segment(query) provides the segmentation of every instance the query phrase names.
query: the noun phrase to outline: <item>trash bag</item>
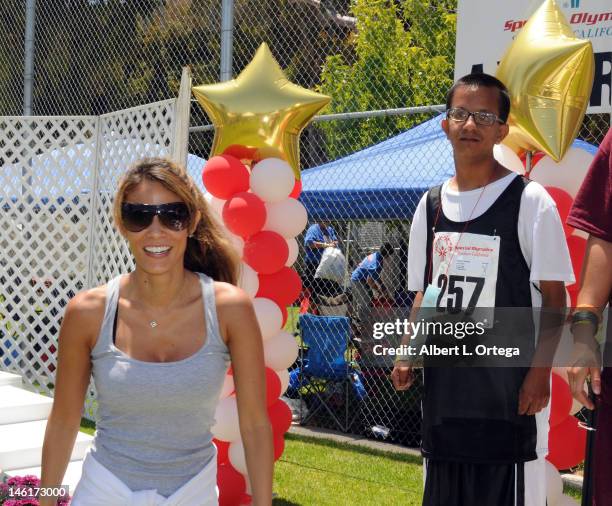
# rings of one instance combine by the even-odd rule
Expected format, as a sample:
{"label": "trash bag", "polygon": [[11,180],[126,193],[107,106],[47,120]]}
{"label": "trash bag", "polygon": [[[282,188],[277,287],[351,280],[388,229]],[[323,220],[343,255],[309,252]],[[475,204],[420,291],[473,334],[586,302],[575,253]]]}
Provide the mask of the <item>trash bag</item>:
{"label": "trash bag", "polygon": [[339,248],[329,247],[324,250],[321,259],[315,273],[315,278],[332,280],[341,285],[343,284],[346,268],[346,259]]}

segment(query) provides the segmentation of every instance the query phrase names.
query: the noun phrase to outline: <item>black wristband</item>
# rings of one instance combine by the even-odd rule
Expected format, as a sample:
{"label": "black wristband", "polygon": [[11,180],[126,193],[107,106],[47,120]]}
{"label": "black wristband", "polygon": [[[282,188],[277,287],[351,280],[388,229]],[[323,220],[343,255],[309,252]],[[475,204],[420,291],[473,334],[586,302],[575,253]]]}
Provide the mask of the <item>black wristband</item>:
{"label": "black wristband", "polygon": [[599,326],[599,318],[594,312],[586,310],[575,311],[572,318],[572,327],[577,324],[584,322],[587,322],[593,325],[595,332]]}

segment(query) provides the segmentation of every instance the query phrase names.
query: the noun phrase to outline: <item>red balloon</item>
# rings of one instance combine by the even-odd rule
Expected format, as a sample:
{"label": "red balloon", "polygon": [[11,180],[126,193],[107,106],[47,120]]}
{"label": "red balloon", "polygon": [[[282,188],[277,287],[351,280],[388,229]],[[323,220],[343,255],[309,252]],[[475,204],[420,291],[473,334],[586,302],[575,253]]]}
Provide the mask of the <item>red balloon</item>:
{"label": "red balloon", "polygon": [[213,438],[213,442],[217,449],[217,465],[219,466],[228,462],[229,462],[228,452],[229,448],[230,442],[220,440]]}
{"label": "red balloon", "polygon": [[236,144],[232,144],[225,149],[223,153],[231,156],[237,159],[242,160],[252,160],[258,148],[252,148],[242,145]]}
{"label": "red balloon", "polygon": [[243,493],[240,502],[240,506],[247,505],[245,506],[252,505],[252,496],[246,493]]}
{"label": "red balloon", "polygon": [[289,430],[292,420],[292,413],[290,408],[283,400],[279,399],[275,403],[268,407],[268,414],[274,436],[285,434]]}
{"label": "red balloon", "polygon": [[288,258],[289,251],[287,242],[282,236],[275,232],[269,231],[261,231],[249,237],[244,246],[243,255],[244,261],[251,267],[260,274],[271,274],[278,271],[283,268]]}
{"label": "red balloon", "polygon": [[280,435],[273,438],[274,450],[274,461],[277,461],[281,456],[284,451],[285,444],[284,435]]}
{"label": "red balloon", "polygon": [[556,203],[557,210],[558,210],[566,237],[570,236],[574,231],[573,227],[566,224],[566,220],[573,203],[573,198],[565,190],[555,187],[544,187]]}
{"label": "red balloon", "polygon": [[302,189],[302,185],[301,180],[296,180],[293,188],[291,192],[288,197],[297,199],[301,193]]}
{"label": "red balloon", "polygon": [[550,430],[549,435],[549,452],[547,459],[559,470],[564,470],[576,466],[582,462],[585,456],[586,434],[586,430],[582,429],[578,426],[578,421],[574,416],[569,416],[558,425]]}
{"label": "red balloon", "polygon": [[302,286],[301,278],[294,269],[288,267],[284,267],[280,270],[271,274],[259,274],[259,289],[256,296],[271,299],[280,306],[289,306],[297,299],[301,292]]}
{"label": "red balloon", "polygon": [[225,224],[230,231],[235,234],[244,238],[248,237],[260,231],[263,227],[266,220],[267,214],[264,202],[256,194],[245,192],[241,192],[230,197],[225,203],[222,210],[222,217]]}
{"label": "red balloon", "polygon": [[280,379],[278,375],[272,368],[266,367],[265,371],[266,379],[266,392],[267,406],[271,406],[277,401],[280,396],[281,392],[281,383]]}
{"label": "red balloon", "polygon": [[569,293],[570,299],[570,306],[572,307],[576,307],[577,305],[577,299],[579,291],[579,284],[578,282],[566,287],[567,292]]}
{"label": "red balloon", "polygon": [[248,190],[250,186],[250,175],[247,168],[235,157],[223,154],[210,158],[205,165],[202,174],[202,180],[206,190],[216,197],[224,200],[239,192],[244,192]]}
{"label": "red balloon", "polygon": [[223,464],[217,468],[217,483],[219,490],[219,506],[235,506],[240,504],[241,499],[246,490],[246,483],[242,474],[237,471],[229,464]]}
{"label": "red balloon", "polygon": [[570,389],[568,383],[561,378],[558,374],[553,373],[552,376],[551,401],[550,422],[550,427],[552,428],[559,425],[561,423],[569,416],[573,401]]}
{"label": "red balloon", "polygon": [[278,307],[280,308],[282,315],[282,322],[281,326],[284,328],[288,318],[288,313],[287,308],[283,305]]}

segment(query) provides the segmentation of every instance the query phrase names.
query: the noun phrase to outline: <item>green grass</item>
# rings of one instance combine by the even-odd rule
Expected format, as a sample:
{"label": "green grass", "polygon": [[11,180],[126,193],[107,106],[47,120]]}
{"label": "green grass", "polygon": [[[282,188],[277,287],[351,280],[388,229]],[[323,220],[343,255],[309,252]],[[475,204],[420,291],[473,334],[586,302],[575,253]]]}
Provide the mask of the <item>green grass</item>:
{"label": "green grass", "polygon": [[412,456],[366,449],[319,439],[287,434],[285,451],[275,466],[274,491],[277,495],[274,501],[275,506],[294,505],[340,506],[357,504],[365,506],[390,505],[421,505],[422,485],[421,458]]}
{"label": "green grass", "polygon": [[288,314],[286,323],[283,330],[292,334],[299,332],[297,328],[299,319],[299,307],[290,306],[286,308]]}

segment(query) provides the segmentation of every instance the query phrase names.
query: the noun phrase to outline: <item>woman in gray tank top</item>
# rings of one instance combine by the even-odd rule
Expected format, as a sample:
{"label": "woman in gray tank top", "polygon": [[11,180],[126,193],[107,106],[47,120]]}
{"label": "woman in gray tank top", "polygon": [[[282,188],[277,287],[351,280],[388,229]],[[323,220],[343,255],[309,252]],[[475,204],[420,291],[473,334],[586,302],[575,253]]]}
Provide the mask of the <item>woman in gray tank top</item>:
{"label": "woman in gray tank top", "polygon": [[[80,424],[81,412],[91,374],[98,394],[96,434],[72,503],[78,506],[94,506],[98,504],[132,504],[146,495],[156,500],[147,504],[216,505],[216,452],[211,435],[215,409],[231,357],[241,429],[254,506],[271,505],[273,457],[272,434],[266,410],[264,364],[260,331],[250,299],[236,284],[238,258],[210,212],[204,199],[184,169],[165,159],[146,159],[132,166],[121,180],[114,202],[114,218],[119,231],[127,240],[135,260],[135,270],[104,285],[78,294],[67,305],[60,333],[54,402],[47,426],[43,451],[41,487],[57,487],[61,483]],[[40,505],[55,504],[50,498]]]}

